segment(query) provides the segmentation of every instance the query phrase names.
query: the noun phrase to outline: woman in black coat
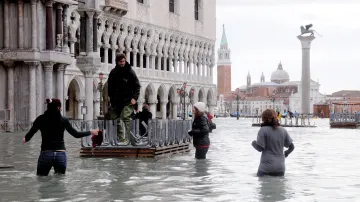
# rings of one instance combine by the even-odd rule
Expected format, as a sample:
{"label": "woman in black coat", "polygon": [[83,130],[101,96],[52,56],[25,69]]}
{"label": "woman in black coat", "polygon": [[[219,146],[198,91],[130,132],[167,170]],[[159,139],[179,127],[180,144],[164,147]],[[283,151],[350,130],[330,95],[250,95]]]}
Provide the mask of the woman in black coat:
{"label": "woman in black coat", "polygon": [[193,111],[194,120],[192,125],[192,129],[188,132],[189,135],[193,137],[193,144],[196,149],[195,156],[196,159],[206,159],[206,155],[208,151],[210,145],[209,132],[209,125],[208,120],[204,113],[206,108],[206,104],[202,102],[198,102],[194,104]]}

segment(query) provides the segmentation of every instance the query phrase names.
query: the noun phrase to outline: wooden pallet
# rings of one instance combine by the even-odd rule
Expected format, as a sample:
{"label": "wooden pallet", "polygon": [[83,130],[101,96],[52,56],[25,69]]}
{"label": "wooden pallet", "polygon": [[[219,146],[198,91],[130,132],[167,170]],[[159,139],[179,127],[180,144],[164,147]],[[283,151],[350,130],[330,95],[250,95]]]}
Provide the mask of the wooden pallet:
{"label": "wooden pallet", "polygon": [[332,122],[334,123],[330,123],[330,128],[340,128],[351,129],[355,129],[360,127],[360,123],[354,122],[342,122],[336,123]]}
{"label": "wooden pallet", "polygon": [[136,158],[140,157],[147,158],[153,158],[158,157],[164,155],[171,155],[175,154],[186,153],[190,151],[190,147],[191,143],[181,143],[183,144],[159,147],[153,148],[141,146],[128,146],[106,147],[98,147],[94,149],[90,147],[81,148],[80,153],[80,157],[104,157],[102,158],[109,157],[129,157]]}
{"label": "wooden pallet", "polygon": [[[313,128],[317,126],[312,125],[289,125],[281,124],[282,127],[290,127],[305,128]],[[261,123],[253,123],[252,126],[255,127],[260,127],[261,125]]]}

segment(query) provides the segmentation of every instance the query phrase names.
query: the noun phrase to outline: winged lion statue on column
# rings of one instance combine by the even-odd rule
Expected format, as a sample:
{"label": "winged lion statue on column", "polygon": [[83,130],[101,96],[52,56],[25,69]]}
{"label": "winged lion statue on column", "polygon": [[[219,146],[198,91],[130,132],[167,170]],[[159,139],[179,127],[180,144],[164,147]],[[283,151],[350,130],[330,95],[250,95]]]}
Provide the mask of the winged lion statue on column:
{"label": "winged lion statue on column", "polygon": [[309,29],[314,26],[311,24],[307,24],[309,25],[305,25],[305,27],[303,26],[300,27],[301,31],[301,32],[300,36],[306,34],[306,33],[310,33],[310,36],[314,36],[314,33],[318,34],[321,38],[322,36],[313,29]]}

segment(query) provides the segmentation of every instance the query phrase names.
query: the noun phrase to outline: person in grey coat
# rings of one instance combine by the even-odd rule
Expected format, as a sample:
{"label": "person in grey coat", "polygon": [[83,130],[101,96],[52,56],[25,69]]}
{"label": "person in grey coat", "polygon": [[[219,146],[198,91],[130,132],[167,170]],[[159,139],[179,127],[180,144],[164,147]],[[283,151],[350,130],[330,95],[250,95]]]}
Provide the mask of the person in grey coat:
{"label": "person in grey coat", "polygon": [[[263,112],[262,117],[263,122],[257,136],[257,140],[252,142],[252,145],[257,151],[262,152],[261,157],[260,164],[258,169],[257,176],[261,177],[266,175],[273,176],[284,176],[285,172],[285,158],[294,150],[294,146],[293,141],[286,130],[286,129],[280,126],[277,120],[277,116],[275,111],[271,109],[268,109]],[[288,149],[284,153],[284,147]]]}

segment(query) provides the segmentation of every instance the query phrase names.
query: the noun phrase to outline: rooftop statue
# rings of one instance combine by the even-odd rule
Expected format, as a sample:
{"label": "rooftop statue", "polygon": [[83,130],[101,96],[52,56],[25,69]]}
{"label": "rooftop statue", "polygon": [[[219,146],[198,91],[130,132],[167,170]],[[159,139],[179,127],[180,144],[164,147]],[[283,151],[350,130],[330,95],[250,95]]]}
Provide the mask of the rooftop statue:
{"label": "rooftop statue", "polygon": [[322,36],[314,30],[313,29],[309,29],[314,25],[310,24],[307,24],[309,25],[305,25],[305,27],[303,26],[300,27],[301,31],[300,37],[301,36],[305,34],[310,33],[310,36],[314,36],[314,33],[317,33],[321,38]]}

